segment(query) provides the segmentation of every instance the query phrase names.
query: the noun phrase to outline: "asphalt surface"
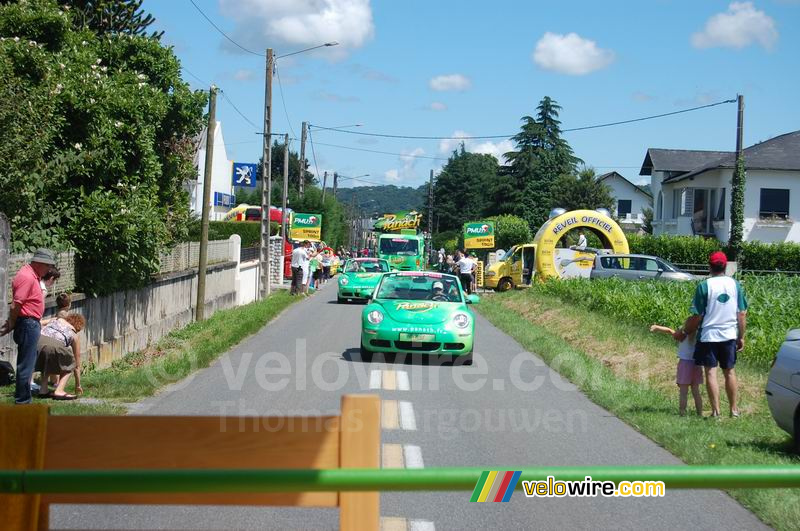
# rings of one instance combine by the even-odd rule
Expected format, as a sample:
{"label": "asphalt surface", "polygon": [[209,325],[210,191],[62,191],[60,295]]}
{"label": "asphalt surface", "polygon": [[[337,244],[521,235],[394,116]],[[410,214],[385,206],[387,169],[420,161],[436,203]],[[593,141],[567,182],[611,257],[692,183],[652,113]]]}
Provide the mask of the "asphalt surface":
{"label": "asphalt surface", "polygon": [[[474,367],[440,367],[410,363],[362,363],[358,357],[360,305],[336,305],[336,287],[332,282],[309,299],[294,305],[254,336],[247,339],[208,368],[139,405],[137,415],[317,415],[338,413],[342,394],[372,392],[398,404],[398,425],[382,431],[385,460],[388,454],[387,445],[400,445],[406,467],[478,466],[488,470],[513,470],[523,466],[552,465],[641,465],[680,464],[679,460],[591,401],[508,336],[477,315]],[[404,519],[409,529],[559,528],[574,529],[746,529],[765,528],[757,518],[721,491],[668,491],[664,498],[574,498],[528,499],[518,490],[509,503],[469,503],[470,493],[388,493],[381,496],[381,516]],[[57,529],[335,529],[338,523],[338,510],[246,507],[76,506],[63,505],[51,507],[51,527]],[[290,384],[280,391],[268,391],[252,370],[260,356],[273,352],[281,353],[292,366]],[[377,370],[384,370],[381,385],[396,390],[374,389]]]}

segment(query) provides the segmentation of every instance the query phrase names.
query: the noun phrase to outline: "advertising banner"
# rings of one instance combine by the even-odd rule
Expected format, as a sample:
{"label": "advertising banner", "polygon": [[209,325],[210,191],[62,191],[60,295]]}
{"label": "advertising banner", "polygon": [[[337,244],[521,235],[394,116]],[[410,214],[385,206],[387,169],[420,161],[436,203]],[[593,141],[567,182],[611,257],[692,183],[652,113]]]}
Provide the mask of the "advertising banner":
{"label": "advertising banner", "polygon": [[402,212],[390,213],[385,214],[374,223],[374,230],[382,232],[399,232],[400,230],[407,229],[415,230],[419,228],[422,218],[422,214],[415,211],[400,211]]}
{"label": "advertising banner", "polygon": [[216,206],[229,207],[233,207],[235,203],[235,196],[219,192],[214,192],[214,196],[213,203]]}
{"label": "advertising banner", "polygon": [[321,214],[293,213],[291,217],[289,235],[289,239],[300,241],[306,240],[313,241],[321,241],[321,232],[322,218]]}
{"label": "advertising banner", "polygon": [[495,224],[491,221],[483,221],[481,222],[472,222],[464,224],[464,245],[465,249],[494,249],[495,245]]}

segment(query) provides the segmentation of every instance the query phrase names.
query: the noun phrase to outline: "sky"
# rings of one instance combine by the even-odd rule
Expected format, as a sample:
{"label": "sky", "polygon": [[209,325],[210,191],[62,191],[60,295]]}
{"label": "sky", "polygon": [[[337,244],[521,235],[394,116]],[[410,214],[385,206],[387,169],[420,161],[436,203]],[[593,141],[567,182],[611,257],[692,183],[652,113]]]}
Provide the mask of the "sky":
{"label": "sky", "polygon": [[[307,154],[312,173],[339,172],[342,186],[385,184],[416,187],[428,180],[430,170],[439,171],[461,140],[387,138],[324,130],[316,127],[342,127],[351,132],[430,137],[503,136],[495,139],[465,139],[466,150],[501,156],[514,147],[508,138],[519,131],[521,117],[534,114],[538,102],[547,95],[561,104],[562,128],[575,128],[672,112],[745,96],[745,146],[800,128],[800,0],[719,1],[715,0],[575,1],[543,2],[496,0],[490,3],[471,0],[193,0],[197,5],[235,44],[218,32],[188,0],[145,0],[143,7],[157,18],[154,28],[166,32],[162,41],[173,47],[184,68],[184,78],[193,88],[206,90],[212,82],[224,91],[216,107],[229,158],[238,162],[257,162],[261,154],[260,130],[263,122],[265,59],[240,48],[263,54],[268,46],[279,56],[335,40],[339,45],[278,59],[273,88],[273,133],[290,133],[293,151],[298,149],[302,121],[312,124]],[[638,174],[647,148],[734,150],[736,134],[736,105],[729,103],[683,114],[614,127],[564,133],[577,156],[601,173],[615,170],[635,182],[649,182]]]}

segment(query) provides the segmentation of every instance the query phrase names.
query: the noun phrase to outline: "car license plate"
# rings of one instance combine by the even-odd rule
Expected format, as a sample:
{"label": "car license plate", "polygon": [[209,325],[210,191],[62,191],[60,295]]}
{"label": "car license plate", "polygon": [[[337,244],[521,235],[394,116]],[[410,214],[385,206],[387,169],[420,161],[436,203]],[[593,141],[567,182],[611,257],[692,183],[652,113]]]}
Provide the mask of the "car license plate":
{"label": "car license plate", "polygon": [[435,334],[429,334],[407,333],[400,333],[400,341],[423,342],[431,342],[435,340]]}

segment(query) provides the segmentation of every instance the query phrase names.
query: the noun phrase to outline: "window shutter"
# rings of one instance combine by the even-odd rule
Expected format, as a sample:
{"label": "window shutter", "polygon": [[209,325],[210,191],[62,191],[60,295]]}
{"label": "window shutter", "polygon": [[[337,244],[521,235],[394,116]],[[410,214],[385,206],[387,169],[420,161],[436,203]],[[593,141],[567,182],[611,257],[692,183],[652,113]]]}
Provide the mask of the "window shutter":
{"label": "window shutter", "polygon": [[692,216],[694,208],[694,188],[684,188],[682,191],[681,212],[681,216],[689,217]]}

